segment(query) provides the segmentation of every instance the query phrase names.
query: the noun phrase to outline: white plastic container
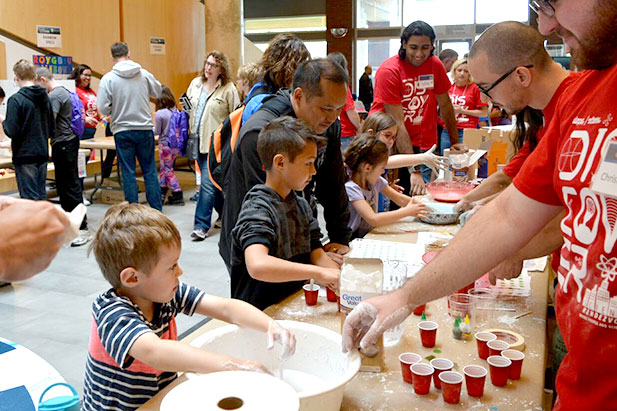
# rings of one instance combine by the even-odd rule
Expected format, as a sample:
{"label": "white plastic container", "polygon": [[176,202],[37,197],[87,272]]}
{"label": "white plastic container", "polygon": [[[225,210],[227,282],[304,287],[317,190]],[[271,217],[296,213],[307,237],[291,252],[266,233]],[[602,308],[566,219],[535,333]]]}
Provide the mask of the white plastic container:
{"label": "white plastic container", "polygon": [[[353,351],[348,355],[342,353],[342,339],[340,334],[320,326],[296,321],[279,321],[279,323],[295,334],[297,343],[295,354],[283,363],[283,381],[287,379],[285,374],[291,377],[306,373],[310,377],[322,380],[313,386],[306,385],[302,390],[292,381],[287,381],[298,390],[301,411],[340,411],[345,386],[358,372],[361,360],[358,351]],[[241,329],[233,324],[213,330],[195,339],[191,345],[213,352],[261,362],[277,375],[280,365],[278,358],[279,351],[276,346],[273,351],[266,350],[266,337],[264,333],[248,329]],[[187,378],[194,378],[196,374],[187,373]]]}

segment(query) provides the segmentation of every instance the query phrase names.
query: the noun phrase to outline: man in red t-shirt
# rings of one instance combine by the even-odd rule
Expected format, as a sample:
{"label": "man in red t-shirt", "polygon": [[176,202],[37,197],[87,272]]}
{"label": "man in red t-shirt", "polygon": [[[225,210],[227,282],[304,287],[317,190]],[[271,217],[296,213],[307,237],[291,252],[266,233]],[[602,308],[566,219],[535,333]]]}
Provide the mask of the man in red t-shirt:
{"label": "man in red t-shirt", "polygon": [[[561,0],[556,3],[539,0],[531,4],[540,14],[540,30],[545,34],[555,32],[563,37],[572,54],[577,67],[595,69],[585,73],[560,98],[552,121],[538,146],[510,186],[492,202],[480,209],[445,249],[402,287],[389,295],[375,298],[361,304],[347,317],[343,330],[344,350],[359,344],[367,349],[381,333],[404,320],[416,306],[443,296],[466,285],[526,244],[548,221],[565,208],[565,216],[561,224],[564,243],[561,252],[556,307],[557,318],[568,352],[560,367],[556,383],[558,398],[554,409],[617,409],[617,249],[617,190],[614,173],[617,132],[617,115],[614,92],[617,87],[617,31],[613,29],[617,16],[617,5],[614,0]],[[510,73],[494,72],[484,92],[490,95],[511,81]],[[480,249],[483,258],[477,258]]]}
{"label": "man in red t-shirt", "polygon": [[[453,107],[448,94],[451,85],[442,63],[438,57],[433,56],[435,36],[433,28],[423,21],[416,21],[407,26],[401,36],[401,45],[398,55],[391,57],[382,63],[376,73],[373,104],[369,113],[384,111],[392,115],[398,122],[397,150],[402,153],[420,153],[428,150],[437,142],[437,104],[450,135],[450,141],[453,146],[459,144],[456,121]],[[422,175],[414,170],[407,180],[407,169],[399,169],[401,184],[406,190],[411,189],[411,195],[425,193],[424,182],[430,181],[431,169],[422,165]]]}

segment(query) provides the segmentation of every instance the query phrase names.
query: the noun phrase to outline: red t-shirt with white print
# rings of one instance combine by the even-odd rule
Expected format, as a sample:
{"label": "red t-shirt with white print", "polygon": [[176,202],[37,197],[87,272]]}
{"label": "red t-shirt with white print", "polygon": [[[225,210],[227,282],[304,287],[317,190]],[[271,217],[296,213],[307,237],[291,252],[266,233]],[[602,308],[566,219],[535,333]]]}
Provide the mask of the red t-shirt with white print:
{"label": "red t-shirt with white print", "polygon": [[564,237],[558,274],[559,285],[556,295],[556,310],[557,318],[568,352],[559,369],[556,384],[558,399],[555,409],[617,409],[617,280],[617,250],[614,245],[617,240],[617,191],[611,196],[591,191],[591,180],[601,163],[604,146],[617,139],[617,108],[614,91],[617,87],[617,65],[607,69],[586,72],[562,95],[553,119],[539,144],[514,180],[514,184],[523,194],[543,203],[565,206],[565,216],[560,226]]}
{"label": "red t-shirt with white print", "polygon": [[[453,105],[457,105],[466,110],[476,110],[482,107],[487,107],[486,103],[482,102],[480,90],[474,82],[470,84],[462,87],[452,83],[448,93]],[[460,129],[470,128],[474,129],[478,127],[479,117],[462,114],[456,114],[457,128]]]}
{"label": "red t-shirt with white print", "polygon": [[436,56],[431,56],[419,67],[414,66],[397,55],[387,59],[380,65],[375,77],[374,98],[370,113],[385,111],[384,104],[391,105],[401,105],[403,110],[406,129],[411,139],[411,144],[424,150],[431,148],[437,142],[437,101],[436,96],[447,93],[451,84],[441,61]]}
{"label": "red t-shirt with white print", "polygon": [[[86,89],[76,86],[76,93],[84,106],[86,116],[94,118],[98,124],[99,117],[96,102],[97,96],[93,89]],[[86,128],[96,128],[96,124],[93,124],[86,122],[85,125]]]}

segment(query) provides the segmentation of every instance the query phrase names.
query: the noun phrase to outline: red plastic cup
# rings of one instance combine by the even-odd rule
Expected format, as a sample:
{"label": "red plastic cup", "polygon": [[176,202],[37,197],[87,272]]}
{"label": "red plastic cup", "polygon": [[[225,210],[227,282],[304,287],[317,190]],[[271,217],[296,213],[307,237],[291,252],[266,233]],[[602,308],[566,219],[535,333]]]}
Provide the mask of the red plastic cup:
{"label": "red plastic cup", "polygon": [[507,342],[500,340],[494,340],[487,342],[487,344],[489,351],[489,355],[492,356],[499,356],[505,350],[509,350],[510,346]]}
{"label": "red plastic cup", "polygon": [[460,373],[452,371],[445,371],[439,374],[439,379],[443,388],[442,391],[443,397],[445,402],[451,404],[458,404],[460,400],[460,395],[463,381],[463,377]]}
{"label": "red plastic cup", "polygon": [[418,306],[414,309],[413,314],[417,316],[421,316],[423,312],[424,312],[426,308],[426,304],[425,304]]}
{"label": "red plastic cup", "polygon": [[431,384],[431,381],[434,370],[432,366],[428,364],[422,363],[416,363],[411,366],[411,371],[413,375],[413,380],[414,392],[418,395],[425,395],[429,393]]}
{"label": "red plastic cup", "polygon": [[489,342],[497,339],[496,335],[492,333],[484,332],[479,332],[475,334],[475,338],[477,343],[477,347],[479,358],[486,360],[490,354],[487,344]]}
{"label": "red plastic cup", "polygon": [[454,365],[452,361],[444,358],[436,358],[430,361],[430,365],[435,369],[433,376],[434,385],[436,389],[441,389],[441,381],[438,376],[443,372],[447,371],[451,371]]}
{"label": "red plastic cup", "polygon": [[522,366],[525,355],[523,352],[516,350],[509,349],[502,351],[501,355],[511,360],[512,364],[509,369],[509,373],[508,378],[512,380],[519,380],[521,376]]}
{"label": "red plastic cup", "polygon": [[506,385],[507,383],[509,373],[509,369],[512,363],[510,359],[500,355],[488,356],[487,362],[489,363],[490,369],[491,382],[495,386],[501,387]]}
{"label": "red plastic cup", "polygon": [[407,352],[409,353],[403,353],[399,355],[399,359],[401,367],[403,380],[407,383],[413,384],[413,375],[410,368],[413,364],[420,362],[422,358],[419,354],[413,353]]}
{"label": "red plastic cup", "polygon": [[313,306],[317,304],[318,296],[318,294],[320,287],[319,285],[313,284],[313,290],[311,290],[311,285],[306,283],[303,287],[304,292],[305,296],[306,304],[310,306]]}
{"label": "red plastic cup", "polygon": [[337,299],[338,297],[335,292],[328,287],[326,287],[327,297],[327,301],[330,302],[337,302]]}
{"label": "red plastic cup", "polygon": [[476,365],[469,365],[463,368],[463,373],[465,374],[466,386],[468,395],[470,396],[479,398],[483,396],[485,382],[487,371],[484,367]]}
{"label": "red plastic cup", "polygon": [[423,346],[427,348],[431,348],[435,346],[438,324],[433,321],[421,321],[418,325],[420,332],[421,340]]}

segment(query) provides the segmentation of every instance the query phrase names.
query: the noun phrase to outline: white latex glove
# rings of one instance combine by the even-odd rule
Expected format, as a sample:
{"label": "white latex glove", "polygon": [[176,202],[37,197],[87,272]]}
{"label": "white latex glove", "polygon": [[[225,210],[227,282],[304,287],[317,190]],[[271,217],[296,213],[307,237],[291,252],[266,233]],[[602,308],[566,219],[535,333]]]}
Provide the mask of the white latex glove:
{"label": "white latex glove", "polygon": [[479,208],[474,208],[472,209],[467,211],[461,214],[459,218],[461,227],[462,226],[464,226],[469,219],[477,212]]}
{"label": "white latex glove", "polygon": [[473,203],[463,198],[455,204],[453,208],[455,212],[460,213],[467,211],[473,208]]}
{"label": "white latex glove", "polygon": [[291,357],[295,353],[296,343],[295,335],[285,328],[278,324],[275,320],[271,320],[267,332],[267,349],[269,350],[273,349],[275,342],[281,343],[282,348],[280,360],[285,360]]}
{"label": "white latex glove", "polygon": [[342,332],[343,346],[343,352],[347,352],[359,346],[363,350],[367,350],[376,343],[379,337],[387,330],[401,323],[410,315],[413,310],[405,302],[404,295],[406,294],[400,290],[390,294],[372,298],[358,305],[347,317],[344,323]]}
{"label": "white latex glove", "polygon": [[426,194],[426,189],[422,174],[421,172],[413,172],[410,176],[410,196],[418,195],[422,195]]}
{"label": "white latex glove", "polygon": [[449,160],[445,157],[440,156],[433,154],[436,149],[436,145],[433,145],[430,150],[427,151],[418,155],[422,163],[434,170],[437,175],[440,169],[445,170],[449,169]]}

